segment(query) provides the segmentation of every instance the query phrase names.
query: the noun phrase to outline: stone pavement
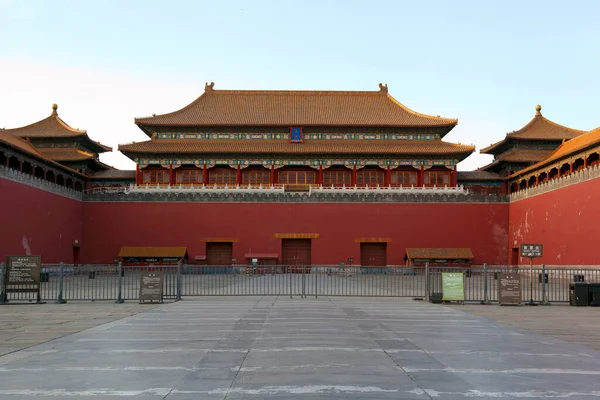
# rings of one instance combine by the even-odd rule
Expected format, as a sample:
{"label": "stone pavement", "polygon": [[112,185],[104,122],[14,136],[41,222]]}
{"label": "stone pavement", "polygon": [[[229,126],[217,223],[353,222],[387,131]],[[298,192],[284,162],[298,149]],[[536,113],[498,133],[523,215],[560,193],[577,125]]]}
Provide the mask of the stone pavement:
{"label": "stone pavement", "polygon": [[157,305],[131,303],[117,304],[110,302],[72,302],[65,304],[48,303],[39,305],[35,304],[20,304],[0,306],[0,356],[54,339],[77,332],[154,308]]}
{"label": "stone pavement", "polygon": [[470,304],[462,305],[450,305],[455,309],[479,316],[485,317],[509,326],[561,339],[573,343],[580,344],[593,349],[600,350],[600,307],[572,307],[564,303],[554,303],[550,306],[540,306],[502,307],[497,305],[487,306]]}
{"label": "stone pavement", "polygon": [[600,396],[600,352],[578,345],[514,328],[449,307],[395,298],[331,298],[307,299],[276,297],[209,297],[169,304],[132,316],[0,357],[0,399],[42,398],[47,399],[77,398],[112,399],[118,398],[183,400],[188,399],[374,399],[557,398],[586,399]]}

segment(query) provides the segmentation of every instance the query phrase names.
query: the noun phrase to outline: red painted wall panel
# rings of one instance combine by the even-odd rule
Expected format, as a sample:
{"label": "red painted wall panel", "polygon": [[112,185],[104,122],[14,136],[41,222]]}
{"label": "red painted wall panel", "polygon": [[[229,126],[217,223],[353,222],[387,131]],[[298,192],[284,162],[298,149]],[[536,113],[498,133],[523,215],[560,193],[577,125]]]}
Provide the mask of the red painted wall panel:
{"label": "red painted wall panel", "polygon": [[73,244],[75,240],[81,241],[83,236],[82,223],[83,202],[78,201],[57,195],[29,186],[0,178],[0,261],[4,261],[7,255],[15,255],[26,254],[28,248],[32,254],[41,254],[43,263],[73,262]]}
{"label": "red painted wall panel", "polygon": [[243,257],[245,253],[277,253],[281,256],[281,240],[274,238],[273,233],[319,233],[321,237],[312,241],[312,263],[335,264],[350,257],[360,261],[360,246],[354,239],[361,237],[392,237],[392,242],[388,244],[387,262],[391,265],[404,264],[403,256],[406,247],[471,247],[476,258],[475,263],[506,263],[506,252],[508,236],[508,204],[438,203],[383,204],[339,203],[119,203],[84,203],[84,245],[82,249],[82,261],[90,263],[113,262],[121,246],[161,245],[166,246],[187,246],[190,259],[205,254],[205,245],[200,238],[213,237],[239,239],[233,246],[233,256],[240,264],[246,261]]}
{"label": "red painted wall panel", "polygon": [[[540,259],[534,259],[534,264],[565,265],[600,265],[600,252],[598,252],[598,238],[600,234],[600,179],[593,179],[529,198],[511,203],[509,218],[510,229],[509,240],[509,248],[516,247],[523,243],[540,243],[544,245],[544,257]],[[529,264],[529,259],[520,259],[519,264]]]}

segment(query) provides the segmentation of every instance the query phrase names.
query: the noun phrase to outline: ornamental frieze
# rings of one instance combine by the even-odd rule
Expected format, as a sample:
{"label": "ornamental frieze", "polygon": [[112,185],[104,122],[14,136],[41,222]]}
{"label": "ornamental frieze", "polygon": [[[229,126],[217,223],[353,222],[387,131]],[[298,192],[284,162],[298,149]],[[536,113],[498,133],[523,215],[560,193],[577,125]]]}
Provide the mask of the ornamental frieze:
{"label": "ornamental frieze", "polygon": [[[371,133],[305,133],[302,140],[441,140],[440,134],[414,134],[392,133],[383,133],[379,134]],[[194,140],[198,139],[219,140],[290,140],[289,133],[215,133],[211,132],[203,133],[172,132],[170,133],[156,133],[155,139],[189,139]]]}
{"label": "ornamental frieze", "polygon": [[252,166],[262,166],[268,168],[281,168],[287,166],[306,166],[317,169],[320,167],[327,168],[333,166],[344,166],[351,169],[355,167],[358,169],[370,166],[385,168],[389,167],[393,169],[401,167],[413,167],[419,169],[422,165],[426,170],[436,166],[442,166],[452,170],[457,163],[456,160],[417,160],[405,159],[403,160],[377,159],[274,159],[135,159],[140,168],[160,165],[165,168],[177,168],[183,165],[193,165],[201,169],[206,165],[208,169],[216,165],[227,166],[235,169],[239,166],[242,169]]}

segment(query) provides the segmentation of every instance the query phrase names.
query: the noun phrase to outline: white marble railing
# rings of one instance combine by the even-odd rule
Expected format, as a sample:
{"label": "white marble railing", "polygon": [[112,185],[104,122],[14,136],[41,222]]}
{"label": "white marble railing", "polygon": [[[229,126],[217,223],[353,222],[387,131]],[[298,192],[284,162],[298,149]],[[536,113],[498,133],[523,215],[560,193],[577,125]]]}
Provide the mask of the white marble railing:
{"label": "white marble railing", "polygon": [[123,189],[126,194],[133,193],[172,193],[176,192],[187,193],[222,193],[229,192],[258,193],[283,193],[284,189],[283,186],[273,186],[265,185],[254,186],[246,185],[247,186],[227,185],[150,185],[130,185]]}
{"label": "white marble railing", "polygon": [[568,174],[536,185],[510,194],[510,201],[516,201],[531,197],[579,183],[589,180],[599,178],[600,176],[600,164],[599,164]]}
{"label": "white marble railing", "polygon": [[[284,185],[224,185],[148,185],[130,185],[123,189],[124,193],[214,193],[284,193],[285,189]],[[307,187],[306,193],[309,195],[313,193],[326,194],[378,193],[387,194],[391,193],[432,194],[467,194],[470,192],[462,186],[454,187],[449,187],[445,186],[441,187],[434,186],[430,187],[402,186],[390,186],[386,187],[380,186],[347,186],[336,187],[332,186],[300,185],[291,185],[292,189],[301,186]]]}
{"label": "white marble railing", "polygon": [[425,186],[390,186],[386,187],[382,186],[347,187],[319,186],[310,188],[310,193],[363,193],[367,192],[374,193],[388,193],[435,194],[467,194],[470,192],[462,186],[453,187],[443,186],[433,186],[429,187]]}
{"label": "white marble railing", "polygon": [[75,190],[34,176],[29,174],[23,173],[14,169],[3,166],[0,166],[0,177],[9,180],[30,186],[76,200],[82,200],[83,196],[81,192]]}

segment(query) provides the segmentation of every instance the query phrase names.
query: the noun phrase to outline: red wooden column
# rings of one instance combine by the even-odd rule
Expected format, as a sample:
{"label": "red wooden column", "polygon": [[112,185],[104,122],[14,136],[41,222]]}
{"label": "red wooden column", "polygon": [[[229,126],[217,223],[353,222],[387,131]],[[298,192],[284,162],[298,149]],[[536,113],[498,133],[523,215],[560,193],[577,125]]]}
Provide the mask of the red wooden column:
{"label": "red wooden column", "polygon": [[206,163],[203,167],[202,176],[202,181],[204,185],[208,185],[209,183],[209,176],[208,171]]}
{"label": "red wooden column", "polygon": [[418,186],[420,187],[424,186],[424,166],[421,166],[420,168],[418,180]]}
{"label": "red wooden column", "polygon": [[276,183],[275,176],[275,170],[274,165],[271,165],[270,174],[270,185],[274,185]]}
{"label": "red wooden column", "polygon": [[237,185],[241,185],[242,183],[242,175],[241,166],[239,165],[237,166],[236,177],[236,181]]}
{"label": "red wooden column", "polygon": [[387,166],[385,173],[384,180],[384,186],[387,187],[391,185],[391,173],[390,166]]}
{"label": "red wooden column", "polygon": [[169,185],[173,185],[175,184],[174,173],[173,166],[171,165],[173,164],[169,165]]}
{"label": "red wooden column", "polygon": [[457,187],[457,166],[455,165],[452,172],[452,177],[451,181],[452,187]]}
{"label": "red wooden column", "polygon": [[356,166],[353,166],[353,168],[351,178],[351,186],[353,187],[357,185],[357,171]]}
{"label": "red wooden column", "polygon": [[141,185],[140,173],[139,164],[136,163],[136,185]]}
{"label": "red wooden column", "polygon": [[319,185],[323,185],[323,169],[322,165],[319,166],[318,177],[317,184]]}

